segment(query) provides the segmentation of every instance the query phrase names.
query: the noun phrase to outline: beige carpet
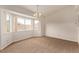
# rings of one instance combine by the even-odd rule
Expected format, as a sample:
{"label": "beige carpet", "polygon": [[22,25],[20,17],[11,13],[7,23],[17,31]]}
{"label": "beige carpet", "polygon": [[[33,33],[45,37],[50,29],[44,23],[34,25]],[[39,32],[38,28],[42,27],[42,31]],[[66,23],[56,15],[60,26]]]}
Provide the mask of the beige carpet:
{"label": "beige carpet", "polygon": [[56,53],[64,53],[64,52],[68,53],[69,51],[69,53],[74,52],[79,52],[78,44],[74,42],[67,41],[59,39],[51,38],[44,37],[41,37],[37,38],[32,38],[21,41],[14,43],[10,45],[0,52],[9,53],[53,53],[51,52]]}

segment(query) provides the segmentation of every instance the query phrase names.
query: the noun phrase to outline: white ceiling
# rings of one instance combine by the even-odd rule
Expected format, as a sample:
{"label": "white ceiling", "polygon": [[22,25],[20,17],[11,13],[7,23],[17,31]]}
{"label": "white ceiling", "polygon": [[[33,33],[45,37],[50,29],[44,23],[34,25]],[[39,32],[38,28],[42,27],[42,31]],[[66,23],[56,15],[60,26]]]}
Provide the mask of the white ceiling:
{"label": "white ceiling", "polygon": [[[50,14],[56,11],[57,11],[62,8],[68,7],[68,5],[40,5],[38,6],[39,8],[39,12],[42,13],[43,16],[49,15]],[[36,12],[37,8],[38,7],[35,5],[21,5],[21,7],[25,8],[33,12]]]}
{"label": "white ceiling", "polygon": [[[34,16],[32,15],[36,12],[37,8],[37,5],[0,5],[0,7],[7,8],[11,10],[17,11],[25,14],[30,14],[28,15]],[[60,10],[61,9],[62,11],[64,7],[65,8],[69,7],[70,9],[71,5],[70,6],[68,5],[39,5],[39,10],[38,10],[41,14],[42,12],[42,16],[47,16],[56,12]],[[78,10],[79,10],[79,9],[78,8]]]}

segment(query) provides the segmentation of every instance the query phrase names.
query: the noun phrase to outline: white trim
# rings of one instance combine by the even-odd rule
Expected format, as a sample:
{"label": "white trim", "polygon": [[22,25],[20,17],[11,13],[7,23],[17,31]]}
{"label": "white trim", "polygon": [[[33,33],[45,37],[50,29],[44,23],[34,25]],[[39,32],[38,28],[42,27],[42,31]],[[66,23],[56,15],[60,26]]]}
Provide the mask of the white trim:
{"label": "white trim", "polygon": [[0,8],[2,10],[6,12],[14,14],[25,17],[35,19],[35,17],[24,14],[17,12],[6,9]]}
{"label": "white trim", "polygon": [[64,40],[75,42],[79,43],[77,42],[79,41],[74,40],[66,39],[62,37],[58,37],[47,35],[45,35],[45,36],[53,38],[58,38]]}

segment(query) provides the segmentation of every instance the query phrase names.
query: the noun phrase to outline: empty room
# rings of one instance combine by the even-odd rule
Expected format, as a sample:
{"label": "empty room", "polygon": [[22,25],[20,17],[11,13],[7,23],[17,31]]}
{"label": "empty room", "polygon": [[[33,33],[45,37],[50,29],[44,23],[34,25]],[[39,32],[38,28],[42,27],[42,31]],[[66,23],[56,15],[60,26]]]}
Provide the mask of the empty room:
{"label": "empty room", "polygon": [[79,43],[78,45],[79,41],[79,6],[77,5],[0,5],[0,53],[79,53]]}

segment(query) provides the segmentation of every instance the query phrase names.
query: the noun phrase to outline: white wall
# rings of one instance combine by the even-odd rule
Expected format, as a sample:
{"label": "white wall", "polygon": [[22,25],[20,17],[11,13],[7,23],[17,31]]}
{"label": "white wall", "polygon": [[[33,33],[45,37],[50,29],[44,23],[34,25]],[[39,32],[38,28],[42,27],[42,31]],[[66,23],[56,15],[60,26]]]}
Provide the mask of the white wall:
{"label": "white wall", "polygon": [[75,21],[74,17],[75,19],[74,15],[75,17],[75,12],[73,7],[68,7],[70,8],[66,8],[61,10],[56,13],[53,14],[53,12],[50,16],[49,14],[49,17],[46,18],[46,36],[54,37],[67,40],[72,41],[78,42],[77,35],[77,26],[75,25]]}
{"label": "white wall", "polygon": [[72,41],[78,42],[77,41],[77,29],[73,29],[77,27],[74,26],[74,24],[54,24],[51,23],[46,25],[47,26],[46,29],[46,36],[54,37],[67,40]]}
{"label": "white wall", "polygon": [[7,46],[13,42],[12,34],[13,35],[12,33],[4,33],[3,35],[2,33],[1,40],[1,49],[5,48]]}
{"label": "white wall", "polygon": [[25,39],[32,37],[33,31],[21,31],[19,32],[14,32],[13,34],[13,38],[14,40],[12,41],[16,41],[14,42]]}
{"label": "white wall", "polygon": [[0,11],[0,48],[1,46],[1,9]]}
{"label": "white wall", "polygon": [[79,26],[77,29],[77,34],[78,42],[79,44]]}

